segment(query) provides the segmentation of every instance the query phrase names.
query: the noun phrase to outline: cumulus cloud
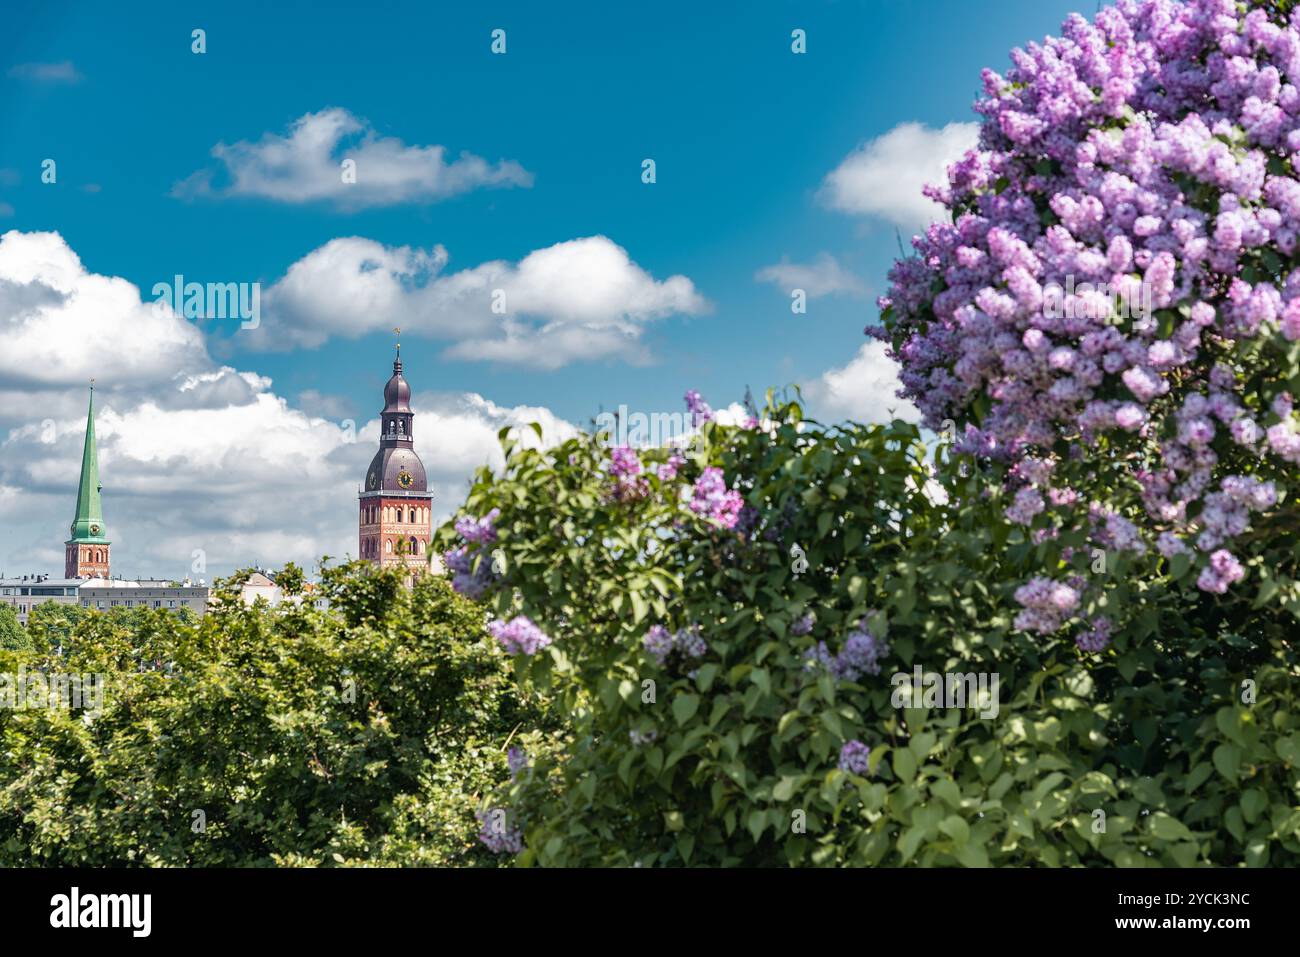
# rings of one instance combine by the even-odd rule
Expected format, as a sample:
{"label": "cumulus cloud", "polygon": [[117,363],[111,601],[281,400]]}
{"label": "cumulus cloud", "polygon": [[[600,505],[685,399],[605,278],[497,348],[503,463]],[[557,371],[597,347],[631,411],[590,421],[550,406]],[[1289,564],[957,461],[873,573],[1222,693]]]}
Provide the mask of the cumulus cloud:
{"label": "cumulus cloud", "polygon": [[453,341],[447,355],[461,359],[498,361],[554,370],[572,361],[612,358],[643,362],[647,356],[641,339],[647,322],[674,314],[700,314],[711,308],[689,278],[678,274],[659,281],[629,258],[627,251],[602,235],[562,242],[530,253],[518,262],[493,261],[460,271],[443,272],[450,258],[442,245],[426,250],[408,246],[390,247],[369,239],[350,237],[331,240],[294,263],[263,295],[263,323],[245,340],[254,348],[269,350],[319,346],[332,337],[353,338],[397,326],[408,334]]}
{"label": "cumulus cloud", "polygon": [[87,381],[92,377],[144,385],[170,381],[178,375],[201,370],[210,365],[200,330],[141,301],[140,290],[125,279],[89,273],[57,232],[24,233],[12,229],[0,238],[0,384],[45,385]]}
{"label": "cumulus cloud", "polygon": [[885,422],[895,418],[916,423],[920,418],[918,410],[908,401],[898,398],[896,394],[901,386],[895,362],[887,356],[885,343],[872,341],[861,346],[857,354],[847,365],[829,370],[813,381],[804,384],[802,390],[809,403],[810,410],[817,418],[828,421],[848,419],[864,423]]}
{"label": "cumulus cloud", "polygon": [[[311,568],[324,553],[338,558],[356,551],[356,493],[379,440],[378,417],[358,425],[277,395],[269,377],[213,362],[200,332],[183,318],[140,305],[139,290],[124,279],[90,273],[57,233],[8,233],[0,245],[0,412],[0,573],[62,572],[64,539],[73,513],[84,433],[87,379],[97,373],[96,424],[106,523],[113,544],[114,572],[128,576],[213,577],[254,562],[277,566],[291,560]],[[497,430],[538,420],[548,444],[572,436],[575,427],[543,407],[499,406],[479,394],[422,394],[415,396],[416,446],[430,472],[439,520],[458,507],[470,474],[482,464],[500,464]],[[99,334],[84,317],[98,315],[114,334]],[[182,361],[168,361],[153,339],[169,344]],[[58,354],[39,351],[48,340],[61,343]],[[34,349],[46,367],[37,371],[29,356]],[[17,355],[7,347],[14,335],[23,343]],[[94,334],[93,348],[78,341]]]}
{"label": "cumulus cloud", "polygon": [[881,136],[863,143],[826,176],[819,194],[821,201],[832,208],[852,214],[880,217],[914,233],[946,215],[940,206],[924,196],[923,186],[946,182],[946,168],[978,144],[978,127],[977,123],[951,123],[937,130],[914,121],[899,125]]}
{"label": "cumulus cloud", "polygon": [[860,296],[865,294],[866,288],[860,279],[847,270],[830,253],[822,253],[814,262],[807,264],[792,263],[786,256],[778,263],[760,269],[755,275],[756,281],[773,283],[783,290],[802,289],[809,298],[840,294]]}
{"label": "cumulus cloud", "polygon": [[[532,186],[533,175],[512,159],[493,163],[465,151],[449,161],[445,146],[408,146],[397,138],[380,136],[368,123],[342,108],[331,108],[297,118],[285,134],[267,132],[256,142],[217,143],[210,153],[221,165],[228,183],[215,185],[216,170],[203,168],[175,185],[172,192],[178,198],[215,197],[253,197],[293,204],[329,201],[344,209],[436,202],[478,188]],[[344,161],[352,161],[355,181],[345,181]]]}
{"label": "cumulus cloud", "polygon": [[52,63],[26,63],[14,65],[7,72],[8,77],[31,82],[55,84],[59,83],[70,84],[78,83],[83,77],[70,60]]}

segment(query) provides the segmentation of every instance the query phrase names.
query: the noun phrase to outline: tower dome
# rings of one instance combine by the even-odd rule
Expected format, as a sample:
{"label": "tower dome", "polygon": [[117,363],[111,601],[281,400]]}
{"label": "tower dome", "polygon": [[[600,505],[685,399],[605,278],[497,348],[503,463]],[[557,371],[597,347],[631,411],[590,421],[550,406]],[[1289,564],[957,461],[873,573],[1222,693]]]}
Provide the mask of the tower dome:
{"label": "tower dome", "polygon": [[385,412],[409,412],[410,387],[402,375],[402,365],[399,346],[397,356],[393,364],[393,373],[384,388]]}

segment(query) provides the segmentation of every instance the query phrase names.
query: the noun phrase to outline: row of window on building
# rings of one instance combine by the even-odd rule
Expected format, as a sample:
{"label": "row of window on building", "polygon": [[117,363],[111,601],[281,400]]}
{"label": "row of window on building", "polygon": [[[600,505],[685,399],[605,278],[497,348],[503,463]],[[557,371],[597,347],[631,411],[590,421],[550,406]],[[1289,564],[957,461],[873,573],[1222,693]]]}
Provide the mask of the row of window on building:
{"label": "row of window on building", "polygon": [[430,509],[422,507],[376,506],[371,505],[362,507],[362,524],[374,525],[380,522],[398,524],[427,525],[430,521]]}
{"label": "row of window on building", "polygon": [[[427,543],[422,539],[412,536],[408,539],[394,538],[385,539],[382,546],[384,555],[391,556],[399,553],[399,542],[405,546],[403,550],[406,555],[423,556],[427,554]],[[363,539],[361,543],[361,558],[376,559],[380,557],[380,544],[378,539]]]}

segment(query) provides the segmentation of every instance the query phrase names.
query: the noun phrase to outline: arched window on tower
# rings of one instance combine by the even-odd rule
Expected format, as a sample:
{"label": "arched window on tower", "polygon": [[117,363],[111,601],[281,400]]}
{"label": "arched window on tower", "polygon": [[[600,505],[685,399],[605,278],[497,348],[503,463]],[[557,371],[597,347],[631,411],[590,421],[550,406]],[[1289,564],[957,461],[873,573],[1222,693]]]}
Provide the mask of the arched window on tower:
{"label": "arched window on tower", "polygon": [[393,549],[392,544],[392,540],[388,540],[385,544],[385,550],[386,554],[391,554]]}

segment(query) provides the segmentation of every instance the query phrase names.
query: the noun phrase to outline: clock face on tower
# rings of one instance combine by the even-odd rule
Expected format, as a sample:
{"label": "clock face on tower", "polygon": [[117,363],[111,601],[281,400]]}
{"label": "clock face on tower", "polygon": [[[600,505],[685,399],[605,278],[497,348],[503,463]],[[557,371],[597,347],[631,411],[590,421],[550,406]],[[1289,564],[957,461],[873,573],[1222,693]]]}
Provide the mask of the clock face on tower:
{"label": "clock face on tower", "polygon": [[376,472],[372,471],[368,477],[367,488],[372,491],[378,489],[378,477]]}
{"label": "clock face on tower", "polygon": [[100,526],[96,524],[90,524],[90,532],[92,536],[98,535],[100,531]]}
{"label": "clock face on tower", "polygon": [[404,489],[410,489],[414,482],[412,475],[405,470],[399,472],[397,479],[399,486]]}

